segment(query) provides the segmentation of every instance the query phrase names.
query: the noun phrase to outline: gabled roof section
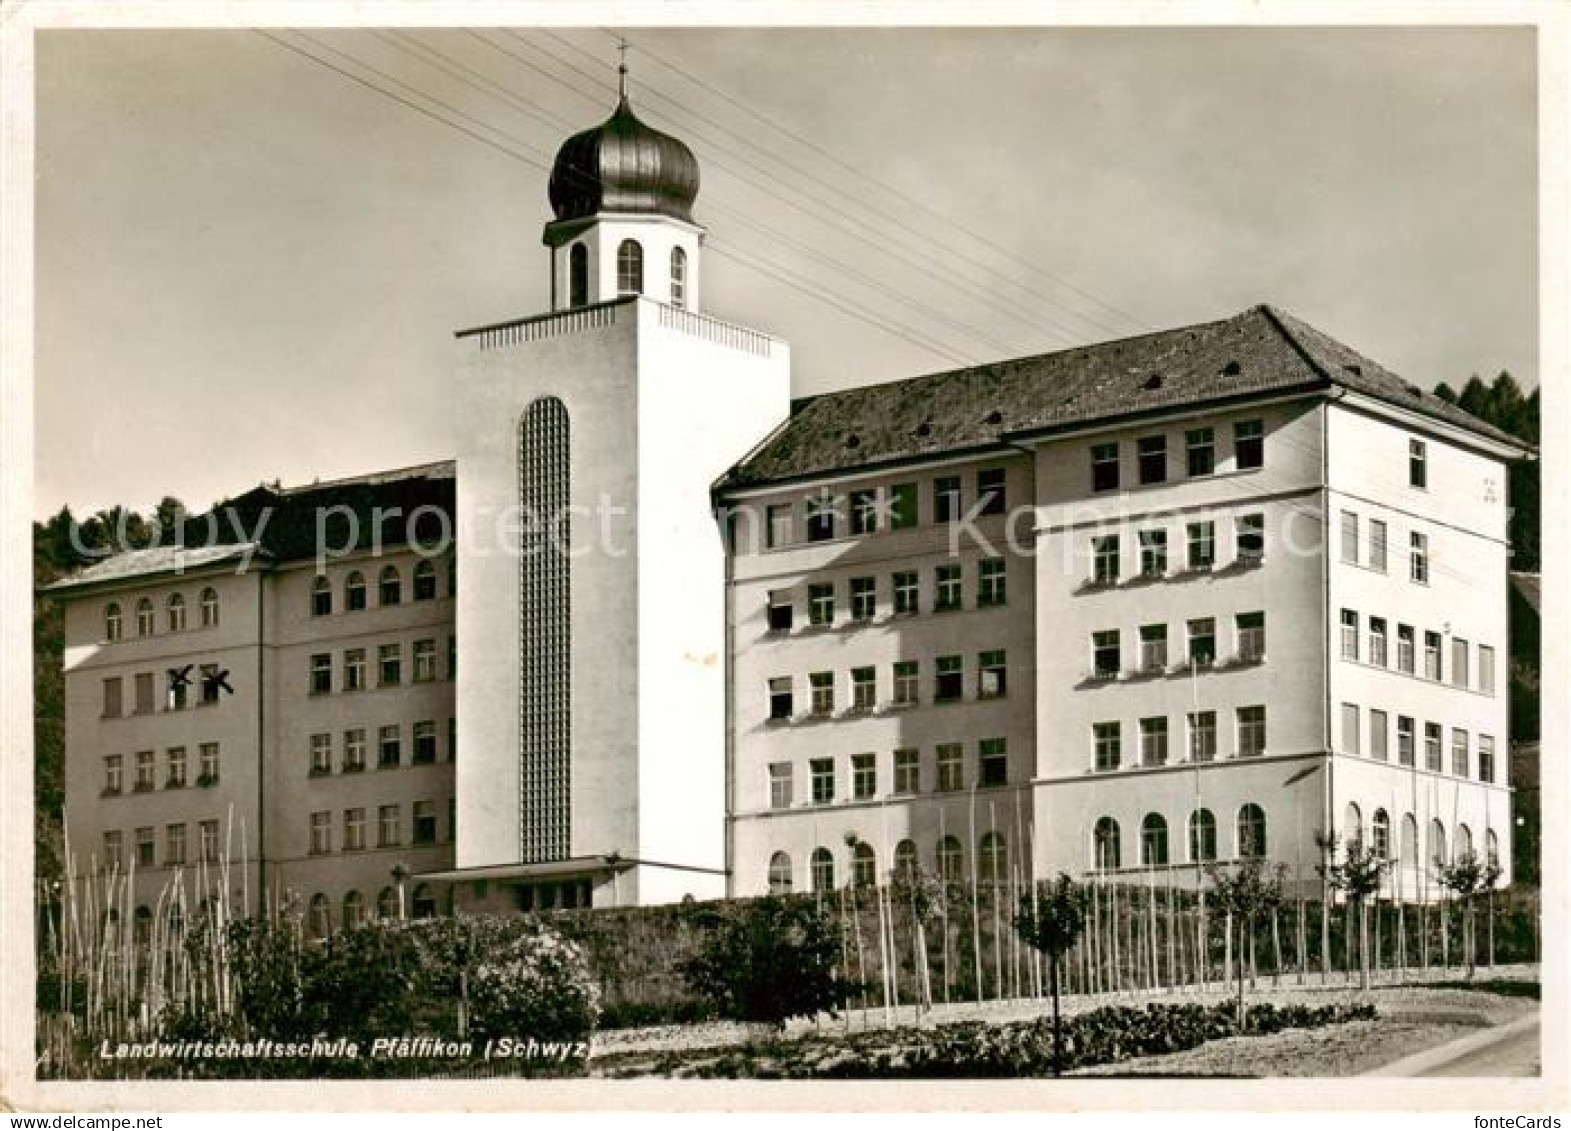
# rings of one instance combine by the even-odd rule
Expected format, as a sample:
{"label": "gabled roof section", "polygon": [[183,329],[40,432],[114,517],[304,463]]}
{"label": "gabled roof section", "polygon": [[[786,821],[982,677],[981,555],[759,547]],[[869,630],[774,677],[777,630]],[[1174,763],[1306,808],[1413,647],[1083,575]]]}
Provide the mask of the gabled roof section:
{"label": "gabled roof section", "polygon": [[64,590],[137,578],[183,573],[255,554],[260,548],[257,544],[247,542],[185,548],[174,546],[159,546],[117,554],[44,587],[49,590]]}
{"label": "gabled roof section", "polygon": [[1419,389],[1306,324],[1263,304],[1227,319],[1049,353],[829,393],[793,402],[791,418],[771,439],[730,470],[717,485],[718,491],[1000,447],[1027,436],[1153,413],[1285,393],[1322,391],[1340,385],[1520,448],[1521,442]]}

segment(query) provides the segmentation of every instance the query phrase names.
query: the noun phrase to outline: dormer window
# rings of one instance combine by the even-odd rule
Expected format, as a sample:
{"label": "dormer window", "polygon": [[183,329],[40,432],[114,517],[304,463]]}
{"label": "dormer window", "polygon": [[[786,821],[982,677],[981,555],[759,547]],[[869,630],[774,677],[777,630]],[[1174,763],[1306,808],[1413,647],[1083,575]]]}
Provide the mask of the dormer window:
{"label": "dormer window", "polygon": [[581,307],[588,304],[589,285],[588,280],[588,250],[582,242],[573,244],[569,252],[569,273],[570,307]]}
{"label": "dormer window", "polygon": [[641,246],[636,240],[623,240],[618,249],[617,259],[618,293],[622,295],[643,294],[643,254]]}
{"label": "dormer window", "polygon": [[672,305],[679,308],[686,308],[687,274],[687,258],[685,250],[680,247],[674,247],[671,252],[670,273],[671,281],[670,300]]}

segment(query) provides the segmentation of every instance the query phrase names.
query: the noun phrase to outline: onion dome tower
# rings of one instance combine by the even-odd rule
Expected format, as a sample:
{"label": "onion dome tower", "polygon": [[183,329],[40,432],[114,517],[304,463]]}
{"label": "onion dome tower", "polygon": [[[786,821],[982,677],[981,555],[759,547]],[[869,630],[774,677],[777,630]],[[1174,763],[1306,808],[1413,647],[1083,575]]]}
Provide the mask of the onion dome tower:
{"label": "onion dome tower", "polygon": [[625,92],[626,64],[622,65],[618,105],[606,122],[566,139],[558,151],[549,181],[549,197],[555,218],[544,227],[543,241],[552,253],[552,310],[559,311],[638,294],[678,307],[698,309],[700,273],[699,252],[705,230],[692,220],[692,207],[699,188],[699,166],[686,144],[645,124],[634,113]]}

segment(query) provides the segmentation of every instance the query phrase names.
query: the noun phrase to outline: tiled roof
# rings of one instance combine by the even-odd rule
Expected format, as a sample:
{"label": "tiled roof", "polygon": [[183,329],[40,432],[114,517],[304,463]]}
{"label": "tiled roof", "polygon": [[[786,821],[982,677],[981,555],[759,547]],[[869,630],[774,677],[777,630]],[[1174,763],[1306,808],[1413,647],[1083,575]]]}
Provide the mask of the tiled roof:
{"label": "tiled roof", "polygon": [[186,548],[175,546],[160,546],[117,554],[58,581],[47,588],[57,590],[146,576],[191,570],[258,551],[257,544],[248,542]]}
{"label": "tiled roof", "polygon": [[1227,319],[1044,354],[828,393],[795,402],[790,420],[716,485],[721,490],[988,448],[1025,435],[1146,413],[1289,391],[1328,389],[1333,383],[1440,419],[1491,439],[1521,446],[1519,441],[1405,381],[1297,319],[1262,304]]}

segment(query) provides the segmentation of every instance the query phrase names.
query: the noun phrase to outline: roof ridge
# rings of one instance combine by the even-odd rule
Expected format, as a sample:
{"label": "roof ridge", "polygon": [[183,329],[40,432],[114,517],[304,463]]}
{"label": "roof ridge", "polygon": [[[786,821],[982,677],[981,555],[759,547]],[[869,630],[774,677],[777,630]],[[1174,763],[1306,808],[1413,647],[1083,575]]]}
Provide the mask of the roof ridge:
{"label": "roof ridge", "polygon": [[456,458],[426,462],[403,467],[357,474],[295,486],[272,488],[264,482],[264,486],[282,496],[298,495],[313,491],[358,484],[371,485],[421,477],[437,469],[450,468],[456,473]]}

